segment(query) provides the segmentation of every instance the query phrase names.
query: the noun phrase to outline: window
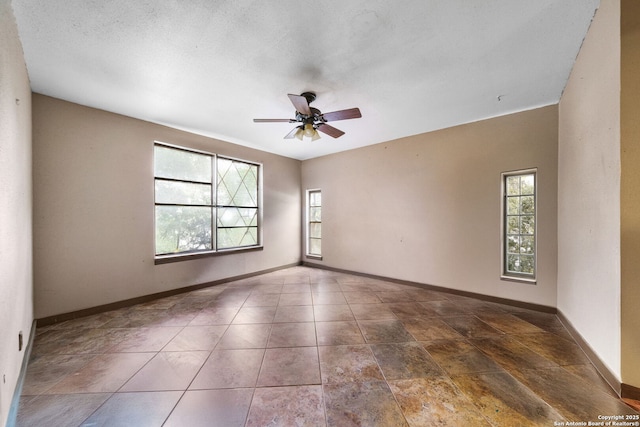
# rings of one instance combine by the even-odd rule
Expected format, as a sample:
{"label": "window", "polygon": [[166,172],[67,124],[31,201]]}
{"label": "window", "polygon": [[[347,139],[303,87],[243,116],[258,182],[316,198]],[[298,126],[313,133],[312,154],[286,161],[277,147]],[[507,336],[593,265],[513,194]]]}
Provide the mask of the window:
{"label": "window", "polygon": [[502,174],[503,202],[503,257],[503,277],[534,281],[536,274],[536,169],[528,170]]}
{"label": "window", "polygon": [[249,246],[258,244],[258,165],[236,160],[217,157],[217,240],[219,249],[237,247]]}
{"label": "window", "polygon": [[156,144],[154,148],[155,200],[155,252],[156,256],[206,252],[214,252],[219,250],[255,246],[259,246],[259,184],[260,166],[257,164],[161,144]]}
{"label": "window", "polygon": [[321,257],[322,253],[321,248],[321,208],[322,210],[321,194],[321,190],[307,190],[307,255],[314,257]]}

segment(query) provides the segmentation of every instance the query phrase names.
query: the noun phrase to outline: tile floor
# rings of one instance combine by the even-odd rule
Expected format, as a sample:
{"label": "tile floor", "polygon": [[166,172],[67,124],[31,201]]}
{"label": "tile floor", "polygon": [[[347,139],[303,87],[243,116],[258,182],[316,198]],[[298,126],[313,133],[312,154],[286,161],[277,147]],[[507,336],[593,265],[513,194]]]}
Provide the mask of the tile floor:
{"label": "tile floor", "polygon": [[598,421],[598,415],[638,414],[614,396],[555,316],[389,282],[304,267],[297,267],[38,329],[19,407],[18,426],[185,426],[448,426],[550,426],[569,421]]}

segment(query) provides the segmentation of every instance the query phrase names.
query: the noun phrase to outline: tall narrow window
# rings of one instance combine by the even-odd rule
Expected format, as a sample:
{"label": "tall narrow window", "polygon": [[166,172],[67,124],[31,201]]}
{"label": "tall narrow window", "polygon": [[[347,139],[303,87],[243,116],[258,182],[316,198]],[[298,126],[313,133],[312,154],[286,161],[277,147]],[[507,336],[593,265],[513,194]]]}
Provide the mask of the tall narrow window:
{"label": "tall narrow window", "polygon": [[528,170],[502,174],[503,184],[503,273],[503,277],[530,280],[534,280],[536,276],[536,169]]}
{"label": "tall narrow window", "polygon": [[259,183],[260,165],[252,163],[162,144],[156,144],[154,148],[155,200],[155,256],[165,256],[201,252],[214,252],[218,250],[256,246],[260,245],[259,230],[260,188]]}
{"label": "tall narrow window", "polygon": [[308,221],[307,236],[308,234],[307,245],[307,255],[318,257],[322,256],[321,241],[321,211],[322,207],[321,192],[320,190],[307,190],[307,200],[308,210],[307,215]]}

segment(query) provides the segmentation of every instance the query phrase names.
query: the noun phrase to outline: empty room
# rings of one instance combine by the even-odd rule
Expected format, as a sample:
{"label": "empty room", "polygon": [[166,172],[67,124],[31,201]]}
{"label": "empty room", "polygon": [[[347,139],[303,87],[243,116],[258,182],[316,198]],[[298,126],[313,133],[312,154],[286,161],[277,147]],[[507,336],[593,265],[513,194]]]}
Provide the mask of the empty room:
{"label": "empty room", "polygon": [[640,4],[633,0],[539,0],[352,2],[159,1],[0,0],[0,426],[499,426],[640,425],[640,171],[640,80]]}

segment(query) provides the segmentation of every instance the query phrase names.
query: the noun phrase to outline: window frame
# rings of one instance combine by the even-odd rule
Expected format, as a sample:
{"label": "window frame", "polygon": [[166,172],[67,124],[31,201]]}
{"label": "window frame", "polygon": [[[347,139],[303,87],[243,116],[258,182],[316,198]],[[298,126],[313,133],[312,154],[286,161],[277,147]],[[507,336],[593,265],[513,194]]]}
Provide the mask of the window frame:
{"label": "window frame", "polygon": [[[322,219],[318,221],[311,221],[311,195],[314,193],[319,193],[322,199],[322,193],[321,189],[316,188],[312,189],[307,189],[306,192],[305,214],[306,232],[306,242],[305,257],[315,259],[322,260],[322,248],[319,254],[311,253],[311,223],[317,223],[322,224]],[[322,218],[322,202],[321,201],[320,206],[321,218]],[[322,246],[322,237],[319,238]]]}
{"label": "window frame", "polygon": [[[263,167],[261,163],[210,152],[158,141],[154,141],[153,148],[152,165],[151,165],[153,181],[153,249],[155,265],[233,253],[254,251],[263,249],[263,232],[262,228],[263,206]],[[218,238],[217,234],[218,224],[218,184],[218,158],[257,166],[256,184],[257,188],[257,223],[256,244],[225,248],[218,248]],[[156,206],[203,206],[211,209],[211,221],[210,225],[211,239],[211,249],[191,250],[173,253],[161,254],[156,254],[156,223],[157,219]],[[185,180],[157,177],[155,171],[155,150],[157,146],[208,156],[211,162],[211,183],[193,182],[189,180]],[[198,204],[157,203],[155,186],[158,180],[162,181],[183,182],[210,185],[211,189],[211,204],[198,205]]]}
{"label": "window frame", "polygon": [[[250,248],[262,246],[262,168],[262,164],[259,163],[224,155],[216,155],[216,159],[220,158],[234,162],[239,162],[255,166],[257,167],[256,185],[257,197],[255,210],[257,210],[256,227],[257,228],[256,237],[257,243],[254,245],[249,245],[224,248],[221,249],[217,247],[217,232],[218,228],[217,223],[217,215],[216,217],[215,226],[216,234],[216,248],[217,252],[236,251],[246,248]],[[218,165],[216,160],[215,169],[215,178],[216,182],[215,191],[216,198],[215,203],[216,210],[220,208],[228,208],[232,207],[253,209],[255,207],[228,205],[221,206],[217,198],[217,181]],[[221,227],[224,228],[236,228],[234,227]]]}
{"label": "window frame", "polygon": [[[538,193],[538,172],[537,168],[530,168],[526,169],[516,170],[501,173],[501,207],[500,212],[501,218],[500,222],[501,228],[501,253],[500,257],[501,261],[501,271],[500,278],[504,280],[535,284],[537,283],[538,258]],[[508,224],[507,217],[507,210],[508,206],[507,199],[507,178],[515,176],[523,176],[526,175],[533,175],[534,185],[533,195],[534,199],[534,208],[533,215],[534,221],[533,240],[533,274],[513,272],[507,271],[508,241],[508,237],[507,228]]]}

